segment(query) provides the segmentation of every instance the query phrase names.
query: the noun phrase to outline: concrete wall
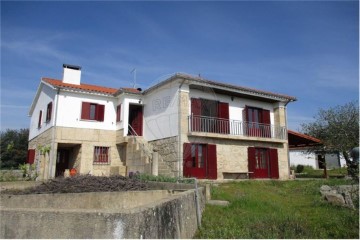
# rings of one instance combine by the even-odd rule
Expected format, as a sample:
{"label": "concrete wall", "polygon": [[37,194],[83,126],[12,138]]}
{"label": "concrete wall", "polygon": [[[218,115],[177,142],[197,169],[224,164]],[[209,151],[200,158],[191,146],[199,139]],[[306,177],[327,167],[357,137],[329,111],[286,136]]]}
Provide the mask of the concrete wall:
{"label": "concrete wall", "polygon": [[[82,208],[64,209],[54,208],[50,206],[43,208],[28,208],[27,206],[37,204],[37,202],[31,201],[33,197],[24,195],[18,206],[1,207],[1,215],[0,238],[106,238],[110,239],[117,238],[192,238],[197,228],[195,201],[195,194],[193,189],[173,195],[169,194],[160,198],[154,199],[152,202],[130,208],[124,209],[115,208],[97,209],[90,208],[86,209]],[[203,188],[201,188],[200,195],[200,202],[201,210],[203,210],[205,205],[205,200]],[[42,196],[48,198],[46,202],[50,202],[58,197],[57,193],[53,195]],[[11,202],[14,196],[5,195],[1,202]],[[109,193],[90,193],[88,194],[102,195],[106,198]],[[140,197],[134,195],[131,199],[135,203]],[[72,203],[73,194],[67,198],[69,203]],[[140,199],[146,198],[151,199],[151,190],[149,195]],[[121,200],[121,193],[114,193],[114,195],[119,194],[118,198]],[[27,208],[23,208],[25,203]]]}

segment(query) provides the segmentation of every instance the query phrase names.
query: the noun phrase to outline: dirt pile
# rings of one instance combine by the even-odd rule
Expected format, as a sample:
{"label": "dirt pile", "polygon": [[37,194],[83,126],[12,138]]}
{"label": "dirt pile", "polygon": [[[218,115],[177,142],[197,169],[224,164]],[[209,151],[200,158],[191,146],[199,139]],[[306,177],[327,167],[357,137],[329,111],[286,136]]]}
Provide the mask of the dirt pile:
{"label": "dirt pile", "polygon": [[41,185],[23,190],[6,190],[2,191],[2,194],[33,194],[56,193],[70,193],[93,192],[104,192],[127,191],[138,191],[148,190],[149,188],[147,184],[137,179],[132,179],[122,176],[102,177],[86,175],[82,175],[73,177],[65,178],[58,178],[50,180],[41,184]]}

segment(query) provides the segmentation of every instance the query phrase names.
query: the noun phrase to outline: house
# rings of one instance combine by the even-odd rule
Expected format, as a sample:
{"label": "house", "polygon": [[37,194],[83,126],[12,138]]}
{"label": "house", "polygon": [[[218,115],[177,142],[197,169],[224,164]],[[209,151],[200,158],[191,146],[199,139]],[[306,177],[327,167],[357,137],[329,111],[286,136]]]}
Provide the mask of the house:
{"label": "house", "polygon": [[63,64],[63,79],[42,78],[29,112],[31,120],[30,127],[28,159],[30,163],[35,163],[41,180],[62,176],[70,169],[76,169],[77,173],[108,176],[116,174],[127,175],[136,172],[181,177],[196,177],[200,179],[262,178],[289,179],[289,166],[286,115],[287,104],[297,99],[294,97],[212,81],[185,74],[175,74],[145,90],[130,88],[109,88],[81,83],[81,67]]}
{"label": "house", "polygon": [[290,166],[304,165],[305,166],[311,166],[315,169],[323,169],[326,162],[327,169],[339,168],[346,165],[345,160],[341,158],[339,152],[331,153],[326,153],[325,155],[318,152],[308,152],[309,149],[317,145],[321,145],[321,140],[292,130],[288,130],[289,152],[290,162]]}

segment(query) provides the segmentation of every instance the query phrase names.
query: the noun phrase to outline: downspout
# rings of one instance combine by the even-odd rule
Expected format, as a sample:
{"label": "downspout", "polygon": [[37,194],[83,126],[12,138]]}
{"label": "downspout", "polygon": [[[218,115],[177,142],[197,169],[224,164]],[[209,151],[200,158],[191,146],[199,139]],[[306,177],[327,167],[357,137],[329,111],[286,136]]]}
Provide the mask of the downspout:
{"label": "downspout", "polygon": [[[51,147],[52,155],[51,153],[50,161],[49,176],[50,178],[55,177],[55,173],[56,169],[53,170],[54,158],[55,160],[57,156],[57,152],[53,151],[55,150],[55,145],[56,129],[57,119],[58,101],[58,97],[60,90],[58,87],[57,90],[55,97],[54,104],[55,105],[54,112],[54,124],[52,128]],[[54,171],[54,175],[53,173]]]}
{"label": "downspout", "polygon": [[185,81],[185,79],[183,79],[183,80],[179,86],[178,93],[178,177],[182,177],[181,170],[182,159],[181,146],[181,118],[182,114],[181,109],[181,88]]}

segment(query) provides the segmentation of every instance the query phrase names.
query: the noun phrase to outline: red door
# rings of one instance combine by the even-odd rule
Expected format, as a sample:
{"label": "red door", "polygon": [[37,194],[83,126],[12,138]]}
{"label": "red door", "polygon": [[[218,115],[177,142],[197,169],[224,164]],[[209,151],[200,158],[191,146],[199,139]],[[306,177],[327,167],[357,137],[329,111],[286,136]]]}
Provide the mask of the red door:
{"label": "red door", "polygon": [[143,111],[142,106],[138,105],[130,105],[129,108],[129,123],[132,128],[135,132],[134,134],[130,128],[129,131],[129,135],[135,135],[142,136],[143,120]]}
{"label": "red door", "polygon": [[216,145],[206,144],[196,144],[184,143],[183,162],[183,173],[184,177],[195,177],[201,179],[217,179],[217,174],[216,151]]}
{"label": "red door", "polygon": [[263,148],[256,148],[250,147],[248,150],[248,163],[250,175],[250,178],[269,178],[270,176],[270,160],[269,149]]}

